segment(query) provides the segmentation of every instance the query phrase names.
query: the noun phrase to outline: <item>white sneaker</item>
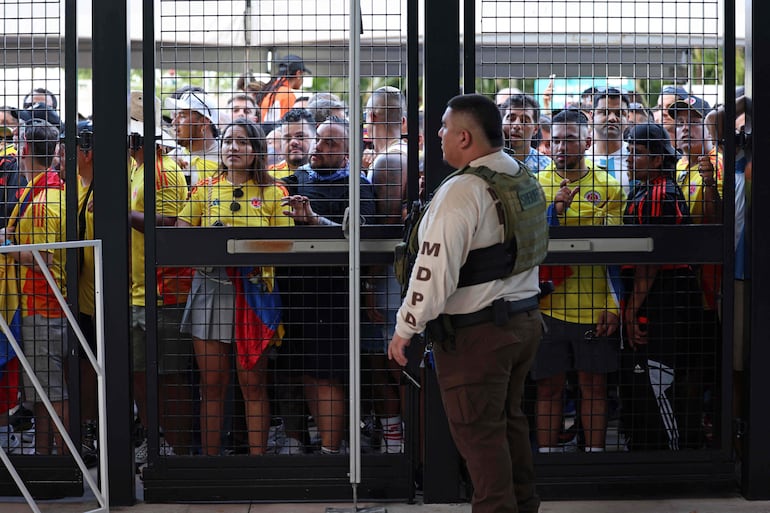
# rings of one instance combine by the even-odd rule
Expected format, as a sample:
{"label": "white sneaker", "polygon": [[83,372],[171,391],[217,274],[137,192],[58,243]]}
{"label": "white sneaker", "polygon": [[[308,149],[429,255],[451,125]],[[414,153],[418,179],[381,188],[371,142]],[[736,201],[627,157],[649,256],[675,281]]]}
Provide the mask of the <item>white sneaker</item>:
{"label": "white sneaker", "polygon": [[286,437],[284,440],[282,445],[276,454],[285,455],[292,455],[303,454],[304,450],[302,445],[300,441],[295,438],[291,437]]}
{"label": "white sneaker", "polygon": [[285,443],[286,437],[285,428],[282,419],[278,418],[274,418],[272,423],[275,424],[270,426],[267,441],[267,453],[274,454],[278,454]]}
{"label": "white sneaker", "polygon": [[0,446],[6,453],[13,454],[18,454],[21,443],[20,436],[14,432],[12,426],[0,426]]}
{"label": "white sneaker", "polygon": [[556,447],[560,449],[564,452],[567,453],[577,452],[578,448],[578,437],[576,434],[572,439],[566,442],[560,443]]}
{"label": "white sneaker", "polygon": [[148,447],[147,440],[148,439],[144,438],[139,446],[135,446],[134,450],[135,456],[135,465],[143,465],[147,463],[148,453]]}
{"label": "white sneaker", "polygon": [[176,456],[175,452],[172,446],[166,441],[165,437],[161,437],[159,444],[159,452],[160,456]]}

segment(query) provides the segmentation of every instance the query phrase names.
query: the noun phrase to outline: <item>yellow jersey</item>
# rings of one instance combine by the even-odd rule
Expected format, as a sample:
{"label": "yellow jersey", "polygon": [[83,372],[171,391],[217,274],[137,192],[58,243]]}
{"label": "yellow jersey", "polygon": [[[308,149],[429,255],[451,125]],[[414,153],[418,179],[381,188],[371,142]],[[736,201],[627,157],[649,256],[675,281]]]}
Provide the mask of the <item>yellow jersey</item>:
{"label": "yellow jersey", "polygon": [[[541,300],[540,306],[543,314],[567,322],[583,324],[592,324],[597,321],[599,312],[606,310],[618,314],[619,308],[618,301],[612,291],[605,265],[575,265],[568,267],[565,280],[557,285],[553,293]],[[579,180],[568,184],[569,188],[580,187],[569,208],[559,218],[561,226],[583,226],[616,225],[622,224],[622,217],[625,204],[625,197],[620,183],[605,171],[595,167],[591,160],[585,160],[589,171]],[[547,202],[551,203],[559,190],[563,177],[557,173],[553,164],[538,173],[538,178],[546,197]]]}

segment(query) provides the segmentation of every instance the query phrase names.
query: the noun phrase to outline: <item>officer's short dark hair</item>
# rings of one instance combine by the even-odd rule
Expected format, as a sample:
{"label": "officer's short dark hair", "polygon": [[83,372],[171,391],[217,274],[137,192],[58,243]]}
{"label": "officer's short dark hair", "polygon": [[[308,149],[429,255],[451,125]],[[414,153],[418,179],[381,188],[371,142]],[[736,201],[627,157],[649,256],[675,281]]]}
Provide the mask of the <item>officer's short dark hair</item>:
{"label": "officer's short dark hair", "polygon": [[489,143],[493,147],[502,147],[504,143],[502,128],[502,118],[498,106],[489,98],[485,96],[477,94],[467,94],[456,96],[449,100],[448,107],[457,112],[461,112],[470,115],[478,124],[482,129]]}

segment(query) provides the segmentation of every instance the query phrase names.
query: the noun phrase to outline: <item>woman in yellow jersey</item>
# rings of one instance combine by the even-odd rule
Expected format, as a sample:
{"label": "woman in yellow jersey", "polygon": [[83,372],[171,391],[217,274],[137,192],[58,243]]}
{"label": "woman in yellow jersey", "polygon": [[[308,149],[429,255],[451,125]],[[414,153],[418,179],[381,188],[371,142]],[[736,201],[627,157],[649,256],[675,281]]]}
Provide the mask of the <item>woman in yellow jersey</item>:
{"label": "woman in yellow jersey", "polygon": [[[245,403],[250,455],[265,453],[270,420],[270,415],[266,383],[266,358],[259,352],[243,355],[244,348],[258,346],[260,351],[272,342],[263,338],[250,346],[240,343],[244,326],[238,326],[239,315],[235,311],[240,298],[236,298],[236,277],[240,270],[229,270],[222,268],[196,269],[182,324],[182,332],[192,333],[196,360],[200,370],[201,410],[201,439],[204,455],[219,455],[225,401],[231,366],[231,352],[227,344],[237,341],[237,373]],[[244,118],[238,118],[225,127],[222,138],[219,173],[200,182],[192,191],[190,199],[177,218],[177,226],[237,226],[242,227],[289,226],[293,221],[282,213],[281,199],[288,193],[275,183],[266,171],[266,141],[261,127]],[[263,284],[266,296],[274,292],[272,267],[249,269],[248,281]]]}

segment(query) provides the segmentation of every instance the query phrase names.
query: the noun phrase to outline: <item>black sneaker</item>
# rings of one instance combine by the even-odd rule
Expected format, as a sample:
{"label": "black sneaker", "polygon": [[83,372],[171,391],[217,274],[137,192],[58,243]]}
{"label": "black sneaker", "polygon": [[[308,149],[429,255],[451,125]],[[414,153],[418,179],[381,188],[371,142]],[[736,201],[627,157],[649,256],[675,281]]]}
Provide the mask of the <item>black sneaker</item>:
{"label": "black sneaker", "polygon": [[96,421],[88,421],[84,423],[82,434],[81,449],[81,455],[87,468],[94,468],[98,463],[98,431]]}
{"label": "black sneaker", "polygon": [[17,433],[30,430],[34,427],[34,413],[30,410],[22,406],[20,406],[13,414],[9,416],[9,423]]}

